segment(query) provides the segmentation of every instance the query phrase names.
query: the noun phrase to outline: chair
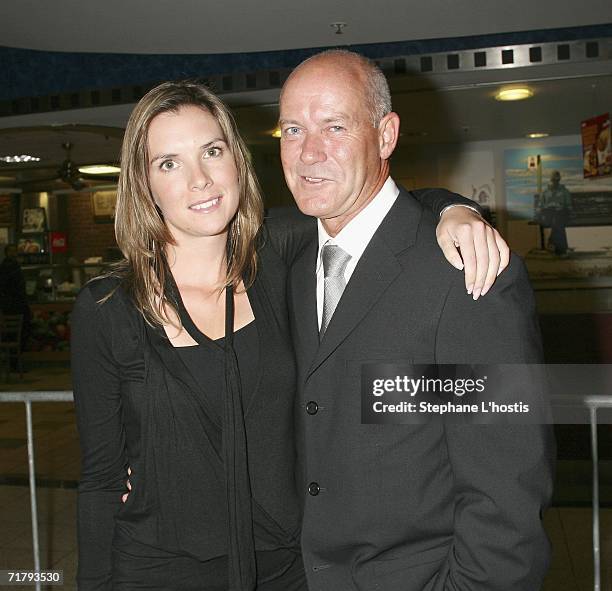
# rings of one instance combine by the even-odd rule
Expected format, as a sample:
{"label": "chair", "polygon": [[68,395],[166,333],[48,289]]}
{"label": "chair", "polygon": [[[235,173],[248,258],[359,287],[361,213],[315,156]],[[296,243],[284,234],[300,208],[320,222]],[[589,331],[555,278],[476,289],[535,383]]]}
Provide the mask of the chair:
{"label": "chair", "polygon": [[11,367],[11,360],[15,359],[17,368],[19,372],[20,380],[23,379],[23,371],[22,360],[21,343],[23,320],[23,315],[0,315],[0,356],[4,362],[5,376],[5,381],[9,382]]}

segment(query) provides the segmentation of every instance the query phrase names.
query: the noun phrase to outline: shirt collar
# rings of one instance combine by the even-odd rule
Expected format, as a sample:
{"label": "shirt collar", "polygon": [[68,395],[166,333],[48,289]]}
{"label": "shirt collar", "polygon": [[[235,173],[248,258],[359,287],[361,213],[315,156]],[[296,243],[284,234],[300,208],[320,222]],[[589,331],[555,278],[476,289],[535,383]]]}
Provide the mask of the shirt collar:
{"label": "shirt collar", "polygon": [[330,237],[323,226],[320,219],[317,220],[318,230],[318,246],[317,271],[322,263],[321,250],[327,242],[338,245],[351,256],[352,261],[356,261],[360,258],[380,224],[390,210],[399,195],[399,190],[392,178],[388,177],[379,192],[364,209],[359,212],[334,238]]}

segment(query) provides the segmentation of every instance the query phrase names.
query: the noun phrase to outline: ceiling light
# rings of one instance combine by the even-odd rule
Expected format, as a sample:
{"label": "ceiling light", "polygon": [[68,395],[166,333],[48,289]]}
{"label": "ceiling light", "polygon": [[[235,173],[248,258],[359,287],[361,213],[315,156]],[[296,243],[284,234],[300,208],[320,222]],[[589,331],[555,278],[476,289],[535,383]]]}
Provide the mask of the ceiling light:
{"label": "ceiling light", "polygon": [[535,139],[544,138],[549,136],[549,134],[544,132],[533,132],[535,133],[531,133],[527,134],[527,137],[531,139]]}
{"label": "ceiling light", "polygon": [[36,162],[40,161],[42,159],[39,157],[23,154],[21,155],[9,155],[0,157],[0,161],[8,163]]}
{"label": "ceiling light", "polygon": [[523,100],[532,97],[534,93],[532,90],[526,87],[514,87],[500,90],[495,96],[495,99],[499,101],[514,101]]}
{"label": "ceiling light", "polygon": [[334,28],[335,30],[335,34],[340,35],[344,33],[344,29],[347,27],[347,23],[343,22],[332,22],[334,23],[330,23],[330,27]]}
{"label": "ceiling light", "polygon": [[78,168],[79,172],[84,174],[99,175],[103,175],[120,174],[120,168],[116,166],[110,165],[88,165],[86,166],[82,166]]}
{"label": "ceiling light", "polygon": [[277,127],[272,131],[271,136],[275,138],[280,138],[281,136],[281,132],[280,128]]}

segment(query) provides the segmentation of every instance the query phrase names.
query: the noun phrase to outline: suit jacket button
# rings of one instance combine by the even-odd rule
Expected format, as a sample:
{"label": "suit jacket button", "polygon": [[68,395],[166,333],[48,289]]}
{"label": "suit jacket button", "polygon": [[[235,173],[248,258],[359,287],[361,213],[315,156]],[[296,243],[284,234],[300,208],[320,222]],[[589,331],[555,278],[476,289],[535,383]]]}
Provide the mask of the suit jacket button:
{"label": "suit jacket button", "polygon": [[311,482],[308,486],[308,491],[311,496],[316,496],[319,494],[320,490],[319,484],[315,482]]}
{"label": "suit jacket button", "polygon": [[313,401],[309,401],[306,406],[306,410],[309,415],[315,415],[318,411],[318,407],[319,409],[317,402]]}

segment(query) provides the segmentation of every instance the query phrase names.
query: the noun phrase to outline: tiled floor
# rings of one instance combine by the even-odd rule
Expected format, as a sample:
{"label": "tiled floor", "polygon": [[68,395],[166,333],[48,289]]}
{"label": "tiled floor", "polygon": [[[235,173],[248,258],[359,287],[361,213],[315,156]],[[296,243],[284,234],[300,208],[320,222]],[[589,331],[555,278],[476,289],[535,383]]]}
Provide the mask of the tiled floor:
{"label": "tiled floor", "polygon": [[[35,433],[36,469],[39,486],[37,491],[42,568],[63,570],[65,583],[62,587],[47,587],[51,590],[75,591],[76,555],[75,515],[76,499],[75,487],[79,472],[79,455],[72,403],[34,403],[33,418]],[[33,565],[30,516],[30,499],[27,484],[27,458],[24,405],[20,403],[0,403],[0,569],[31,569]],[[553,546],[553,557],[550,571],[543,588],[547,591],[593,591],[591,523],[591,509],[562,506],[550,509],[545,517],[545,525]],[[71,389],[66,369],[56,368],[29,371],[22,383],[5,384],[0,390],[60,390]],[[612,509],[603,509],[601,519],[602,591],[612,591]],[[0,586],[0,590],[33,589],[33,587]]]}

